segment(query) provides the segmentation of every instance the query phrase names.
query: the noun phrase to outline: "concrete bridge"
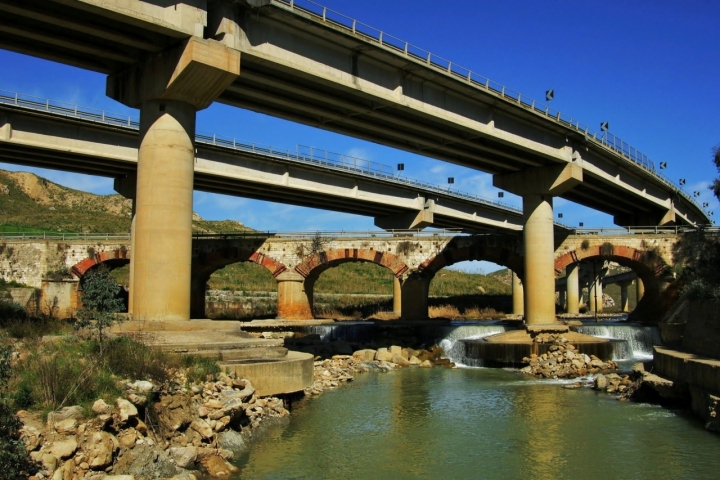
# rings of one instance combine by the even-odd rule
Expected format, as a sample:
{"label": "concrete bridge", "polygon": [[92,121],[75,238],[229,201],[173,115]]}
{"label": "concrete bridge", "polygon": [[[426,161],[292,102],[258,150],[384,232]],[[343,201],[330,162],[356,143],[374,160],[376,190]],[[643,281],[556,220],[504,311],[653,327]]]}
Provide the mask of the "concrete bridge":
{"label": "concrete bridge", "polygon": [[[710,220],[696,202],[657,173],[648,158],[613,135],[596,133],[579,122],[444,59],[331,11],[300,0],[190,0],[185,2],[105,0],[0,0],[4,21],[0,31],[1,47],[108,74],[107,95],[140,111],[140,132],[136,178],[120,179],[120,190],[135,191],[131,271],[131,302],[134,315],[148,319],[189,319],[193,250],[191,236],[192,192],[194,184],[195,115],[216,100],[426,155],[494,174],[494,185],[523,197],[523,250],[526,322],[531,325],[555,324],[553,268],[564,268],[580,258],[554,256],[553,196],[559,196],[613,215],[618,225],[710,224]],[[648,278],[656,276],[652,258],[602,250],[597,251],[637,265]],[[426,280],[413,282],[421,293]]]}
{"label": "concrete bridge", "polygon": [[[526,300],[523,293],[524,260],[522,240],[514,235],[444,235],[440,232],[389,234],[381,232],[341,232],[322,234],[298,234],[198,235],[192,241],[192,318],[205,318],[205,287],[211,274],[227,265],[240,262],[252,262],[264,267],[277,282],[279,318],[308,319],[313,317],[313,286],[324,270],[349,262],[370,262],[390,270],[395,278],[393,291],[395,312],[405,318],[426,318],[428,314],[428,294],[430,282],[438,271],[459,262],[471,260],[485,260],[510,268],[514,278],[514,313],[523,314]],[[45,303],[52,303],[54,294],[65,312],[70,313],[78,306],[77,290],[83,275],[101,263],[112,269],[131,262],[131,239],[126,236],[87,236],[83,237],[29,238],[4,237],[0,259],[0,276],[8,281],[13,280],[41,289]],[[599,234],[585,233],[568,235],[555,249],[556,276],[564,273],[569,313],[577,313],[579,302],[579,265],[612,261],[629,268],[645,287],[645,293],[636,310],[648,318],[657,313],[661,294],[673,279],[670,269],[674,264],[673,248],[684,236],[672,229],[655,233],[619,234]]]}

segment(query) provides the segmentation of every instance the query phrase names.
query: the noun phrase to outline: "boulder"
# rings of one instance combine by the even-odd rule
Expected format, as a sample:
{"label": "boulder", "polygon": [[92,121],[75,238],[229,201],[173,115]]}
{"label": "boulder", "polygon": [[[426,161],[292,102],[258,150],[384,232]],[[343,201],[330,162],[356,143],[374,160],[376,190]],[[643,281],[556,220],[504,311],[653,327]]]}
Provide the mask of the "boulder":
{"label": "boulder", "polygon": [[402,347],[394,345],[387,350],[393,355],[401,355],[402,353]]}
{"label": "boulder", "polygon": [[204,420],[199,418],[192,421],[190,425],[190,428],[200,434],[203,438],[207,439],[211,439],[214,434],[212,427]]}
{"label": "boulder", "polygon": [[139,395],[132,393],[128,395],[128,399],[133,405],[142,407],[146,406],[147,402],[147,397],[144,395]]}
{"label": "boulder", "polygon": [[402,367],[409,367],[411,363],[400,354],[394,354],[391,360],[391,362],[392,362]]}
{"label": "boulder", "polygon": [[78,443],[74,438],[70,438],[70,439],[59,441],[54,442],[47,448],[47,452],[55,456],[60,459],[66,459],[70,457],[74,454],[78,447]]}
{"label": "boulder", "polygon": [[420,365],[421,363],[419,359],[415,356],[414,355],[410,357],[409,360],[410,365]]}
{"label": "boulder", "polygon": [[231,451],[235,457],[238,457],[246,451],[248,447],[243,438],[242,434],[233,430],[228,430],[218,435],[218,445],[223,449]]}
{"label": "boulder", "polygon": [[238,471],[237,467],[235,467],[218,455],[213,455],[204,458],[201,460],[201,464],[205,472],[212,477],[224,479],[225,478],[229,478],[231,474]]}
{"label": "boulder", "polygon": [[118,443],[108,432],[95,432],[84,445],[85,452],[87,456],[87,462],[91,469],[96,470],[103,470],[112,464],[114,452]]}
{"label": "boulder", "polygon": [[57,468],[59,461],[57,457],[51,454],[43,454],[40,458],[44,470],[46,470],[51,475]]}
{"label": "boulder", "polygon": [[28,452],[31,452],[37,449],[40,445],[41,439],[41,435],[40,431],[36,428],[29,425],[25,425],[21,430],[21,438]]}
{"label": "boulder", "polygon": [[196,447],[192,446],[188,446],[186,447],[174,447],[170,448],[169,453],[170,458],[174,461],[177,466],[187,469],[193,467],[197,457],[197,451]]}
{"label": "boulder", "polygon": [[47,426],[54,426],[55,423],[70,418],[79,419],[83,418],[83,411],[82,407],[78,406],[71,406],[69,407],[65,407],[53,412],[48,413],[47,420]]}
{"label": "boulder", "polygon": [[121,425],[125,423],[131,418],[135,418],[138,414],[138,410],[132,403],[125,399],[121,398],[116,398],[116,405],[119,410],[118,418]]}
{"label": "boulder", "polygon": [[139,380],[133,383],[127,385],[141,394],[150,393],[155,388],[152,382]]}
{"label": "boulder", "polygon": [[608,386],[608,381],[607,377],[603,375],[599,375],[595,380],[594,387],[597,390],[606,390]]}
{"label": "boulder", "polygon": [[425,360],[420,363],[420,367],[423,368],[433,368],[434,366],[434,364],[429,360]]}
{"label": "boulder", "polygon": [[106,415],[110,414],[112,410],[110,406],[102,399],[97,399],[94,403],[92,407],[93,412],[99,415]]}
{"label": "boulder", "polygon": [[158,419],[164,429],[174,432],[187,427],[192,421],[193,417],[192,413],[193,409],[191,398],[185,395],[176,395],[172,396],[163,396],[155,407],[158,417]]}
{"label": "boulder", "polygon": [[376,353],[375,358],[375,360],[382,361],[392,361],[393,355],[387,348],[379,348]]}
{"label": "boulder", "polygon": [[54,428],[57,433],[64,435],[71,435],[76,433],[78,425],[78,420],[75,418],[66,418],[66,419],[58,421],[54,423]]}
{"label": "boulder", "polygon": [[377,351],[372,349],[362,349],[364,350],[359,350],[353,353],[353,357],[357,358],[363,361],[369,362],[374,360],[376,355]]}

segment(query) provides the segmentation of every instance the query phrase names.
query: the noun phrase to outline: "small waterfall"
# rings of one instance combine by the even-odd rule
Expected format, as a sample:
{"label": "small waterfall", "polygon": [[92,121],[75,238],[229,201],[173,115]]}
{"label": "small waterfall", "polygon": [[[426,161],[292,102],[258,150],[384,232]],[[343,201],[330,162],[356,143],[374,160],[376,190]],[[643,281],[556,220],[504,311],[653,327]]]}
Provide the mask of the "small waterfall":
{"label": "small waterfall", "polygon": [[441,334],[443,338],[437,340],[437,344],[443,348],[447,357],[456,364],[474,367],[482,366],[481,360],[467,358],[465,354],[466,352],[466,345],[460,340],[478,339],[507,331],[513,328],[502,325],[464,325],[462,326],[448,327]]}
{"label": "small waterfall", "polygon": [[658,328],[651,326],[619,325],[585,325],[572,328],[577,332],[598,337],[616,340],[613,344],[613,356],[612,360],[647,359],[652,358],[653,354],[653,346],[658,345],[662,345],[662,339]]}

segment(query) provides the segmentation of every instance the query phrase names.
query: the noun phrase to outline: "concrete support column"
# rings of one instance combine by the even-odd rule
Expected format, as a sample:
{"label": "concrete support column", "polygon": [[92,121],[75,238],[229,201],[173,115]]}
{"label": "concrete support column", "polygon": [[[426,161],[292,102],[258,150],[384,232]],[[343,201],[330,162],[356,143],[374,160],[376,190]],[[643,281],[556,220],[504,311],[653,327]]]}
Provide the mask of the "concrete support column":
{"label": "concrete support column", "polygon": [[602,312],[602,277],[599,273],[590,283],[588,290],[588,307],[591,312]]}
{"label": "concrete support column", "polygon": [[148,55],[144,60],[108,77],[106,94],[126,105],[140,110],[140,142],[138,160],[135,219],[132,231],[131,276],[132,313],[135,320],[186,320],[190,319],[191,289],[191,234],[194,161],[195,112],[209,106],[240,73],[240,53],[214,41],[192,37],[164,51]]}
{"label": "concrete support column", "polygon": [[524,290],[522,282],[515,272],[511,272],[512,278],[512,313],[515,315],[524,315]]}
{"label": "concrete support column", "polygon": [[423,319],[428,318],[428,304],[430,278],[418,275],[408,277],[402,282],[401,289],[401,310],[402,318],[407,319]]}
{"label": "concrete support column", "polygon": [[494,186],[522,196],[523,200],[524,228],[523,232],[524,246],[524,285],[525,301],[524,312],[526,325],[548,325],[556,323],[555,311],[554,228],[552,197],[563,193],[582,182],[582,168],[575,161],[580,156],[572,154],[568,163],[544,167],[531,168],[516,173],[496,175],[492,178]]}
{"label": "concrete support column", "polygon": [[527,194],[523,196],[523,207],[525,224],[523,234],[524,239],[525,301],[525,314],[526,324],[530,325],[555,323],[554,254],[554,232],[552,199],[550,195]]}
{"label": "concrete support column", "polygon": [[190,318],[190,291],[192,244],[192,210],[194,163],[195,107],[184,102],[151,100],[144,102],[141,109],[141,135],[138,163],[135,229],[132,234],[134,247],[131,259],[133,271],[133,312],[136,319],[186,320]]}
{"label": "concrete support column", "polygon": [[579,265],[576,263],[566,266],[566,288],[567,306],[566,311],[570,314],[579,314],[580,299],[579,276]]}
{"label": "concrete support column", "polygon": [[276,277],[277,285],[277,318],[288,320],[305,320],[314,319],[311,304],[311,302],[305,289],[305,278],[296,272],[292,271],[286,271]]}
{"label": "concrete support column", "polygon": [[639,304],[644,295],[645,291],[644,284],[641,278],[639,277],[635,279],[636,283],[636,305]]}
{"label": "concrete support column", "polygon": [[566,308],[566,290],[559,290],[557,293],[557,304],[560,308],[561,310],[565,310]]}
{"label": "concrete support column", "polygon": [[402,315],[402,286],[399,278],[394,277],[393,282],[393,314],[400,316]]}
{"label": "concrete support column", "polygon": [[124,197],[132,201],[131,208],[131,223],[129,232],[131,237],[130,254],[131,261],[130,263],[128,285],[128,314],[132,316],[133,310],[133,291],[134,281],[133,283],[134,269],[132,259],[132,254],[135,249],[134,244],[135,237],[134,232],[135,231],[136,207],[137,175],[119,177],[114,179],[114,190]]}
{"label": "concrete support column", "polygon": [[621,296],[620,305],[622,312],[629,312],[629,306],[628,287],[633,283],[629,281],[627,282],[620,282],[619,284],[621,292]]}

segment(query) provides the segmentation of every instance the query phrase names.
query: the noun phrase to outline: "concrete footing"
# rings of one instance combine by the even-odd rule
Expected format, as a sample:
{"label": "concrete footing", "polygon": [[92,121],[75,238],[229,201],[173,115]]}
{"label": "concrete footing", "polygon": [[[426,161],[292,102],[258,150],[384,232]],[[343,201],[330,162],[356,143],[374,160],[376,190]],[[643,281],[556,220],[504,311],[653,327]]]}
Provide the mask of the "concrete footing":
{"label": "concrete footing", "polygon": [[267,396],[297,392],[311,386],[313,382],[313,355],[301,352],[289,351],[285,357],[281,358],[251,359],[243,359],[219,362],[220,368],[227,372],[234,372],[238,377],[247,378],[255,388],[257,396]]}

